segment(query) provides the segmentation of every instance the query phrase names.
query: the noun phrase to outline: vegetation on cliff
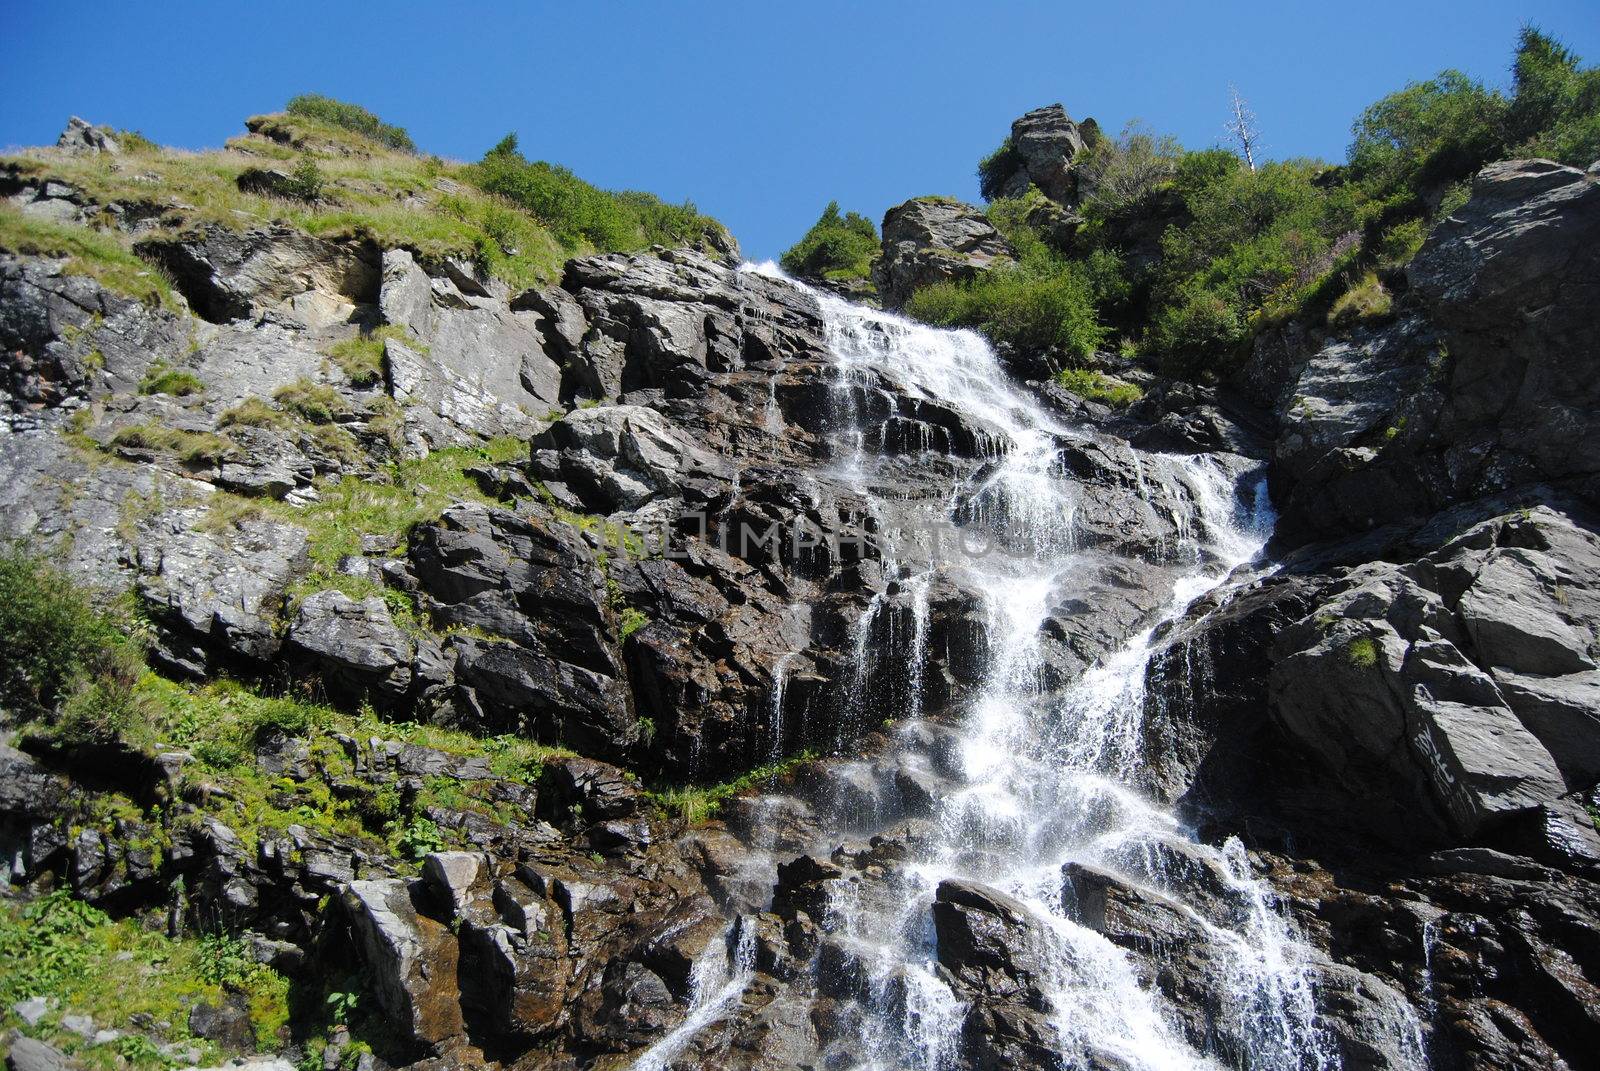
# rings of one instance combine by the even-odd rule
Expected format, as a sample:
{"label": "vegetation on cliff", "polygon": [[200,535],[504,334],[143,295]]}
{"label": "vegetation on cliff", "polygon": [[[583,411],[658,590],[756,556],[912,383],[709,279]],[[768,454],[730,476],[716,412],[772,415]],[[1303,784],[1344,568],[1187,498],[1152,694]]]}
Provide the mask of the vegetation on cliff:
{"label": "vegetation on cliff", "polygon": [[780,264],[790,275],[833,280],[862,279],[869,276],[872,262],[879,252],[878,230],[870,220],[853,211],[841,215],[837,201],[830,201],[818,220],[795,245],[781,255]]}
{"label": "vegetation on cliff", "polygon": [[[157,269],[134,255],[132,237],[105,207],[115,205],[157,225],[140,239],[207,224],[241,230],[280,221],[317,237],[367,237],[385,248],[406,248],[427,262],[459,257],[517,288],[554,282],[570,255],[640,249],[652,244],[687,245],[727,242],[725,229],[689,204],[670,205],[647,193],[602,191],[555,164],[526,162],[509,137],[477,164],[469,165],[418,154],[407,132],[354,104],[302,94],[282,113],[250,118],[248,134],[231,139],[224,149],[199,152],[165,149],[142,138],[124,138],[122,156],[103,154],[72,156],[29,150],[0,159],[0,174],[17,179],[46,176],[74,187],[89,210],[86,226],[44,221],[0,205],[0,251],[71,256],[73,267],[136,297],[171,302],[171,288]],[[267,168],[283,172],[270,188],[250,181]]]}
{"label": "vegetation on cliff", "polygon": [[1465,200],[1470,178],[1490,160],[1538,155],[1583,168],[1600,157],[1600,68],[1587,68],[1554,38],[1529,26],[1520,34],[1509,95],[1451,69],[1376,101],[1355,122],[1346,165],[1291,159],[1251,166],[1227,148],[1186,151],[1175,141],[1133,123],[1114,139],[1085,122],[1084,146],[1073,161],[1078,200],[1070,208],[1050,205],[1036,188],[1019,197],[1001,196],[1022,163],[1009,138],[978,164],[978,177],[990,220],[1019,252],[1019,262],[959,283],[935,283],[912,296],[906,311],[931,323],[976,326],[998,342],[1039,350],[1057,347],[1082,358],[1111,341],[1156,357],[1163,373],[1192,379],[1228,374],[1259,331],[1298,318],[1339,328],[1384,317],[1393,305],[1388,277],[1415,255],[1432,226]]}

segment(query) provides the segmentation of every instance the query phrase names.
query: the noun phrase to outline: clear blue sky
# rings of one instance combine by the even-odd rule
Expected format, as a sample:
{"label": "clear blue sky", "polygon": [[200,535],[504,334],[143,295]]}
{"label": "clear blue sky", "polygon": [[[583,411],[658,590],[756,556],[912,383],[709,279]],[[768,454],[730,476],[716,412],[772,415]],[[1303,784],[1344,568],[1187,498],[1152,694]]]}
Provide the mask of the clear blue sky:
{"label": "clear blue sky", "polygon": [[1251,0],[1114,0],[995,3],[918,0],[679,2],[445,3],[167,0],[161,4],[0,0],[0,145],[51,143],[70,112],[184,147],[219,146],[250,114],[279,109],[289,96],[309,90],[355,101],[408,128],[421,148],[445,156],[472,160],[514,128],[527,155],[562,163],[599,186],[648,189],[674,201],[688,197],[729,225],[751,256],[774,256],[799,236],[830,199],[877,219],[893,203],[927,192],[976,199],[975,163],[1005,135],[1011,119],[1031,107],[1060,100],[1074,117],[1093,116],[1112,131],[1133,117],[1200,147],[1221,137],[1228,82],[1236,82],[1258,114],[1270,155],[1342,157],[1353,117],[1376,97],[1449,65],[1503,85],[1517,27],[1528,20],[1559,36],[1590,62],[1600,62],[1600,0]]}

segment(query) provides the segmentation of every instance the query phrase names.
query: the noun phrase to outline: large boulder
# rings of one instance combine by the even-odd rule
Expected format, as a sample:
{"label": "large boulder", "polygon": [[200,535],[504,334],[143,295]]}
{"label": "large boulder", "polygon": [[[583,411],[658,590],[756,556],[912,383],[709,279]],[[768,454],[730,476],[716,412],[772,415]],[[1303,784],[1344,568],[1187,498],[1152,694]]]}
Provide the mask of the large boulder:
{"label": "large boulder", "polygon": [[308,595],[301,603],[286,640],[286,654],[314,673],[331,695],[352,702],[375,697],[381,705],[403,697],[411,684],[414,644],[396,624],[383,600],[375,595],[358,601],[334,589]]}
{"label": "large boulder", "polygon": [[[687,250],[668,250],[655,255],[614,254],[577,259],[568,264],[562,287],[576,299],[578,311],[566,306],[558,297],[525,295],[517,301],[545,311],[547,327],[568,351],[563,376],[563,398],[611,400],[632,391],[660,391],[673,399],[701,396],[715,373],[737,372],[748,363],[781,363],[824,356],[822,320],[816,301],[807,291],[754,272],[737,271],[709,257]],[[569,340],[584,320],[589,327],[574,350]]]}
{"label": "large boulder", "polygon": [[535,473],[566,484],[594,513],[605,514],[635,509],[656,496],[681,495],[686,480],[728,483],[733,475],[729,465],[704,450],[691,437],[656,410],[640,406],[613,405],[572,411],[531,440]]}
{"label": "large boulder", "polygon": [[1600,563],[1600,537],[1553,510],[1541,508],[1479,524],[1410,566],[1377,562],[1354,569],[1323,591],[1316,608],[1277,638],[1270,675],[1272,715],[1288,735],[1357,796],[1401,801],[1446,837],[1468,840],[1514,817],[1555,805],[1571,789],[1585,788],[1600,776],[1600,736],[1591,701],[1596,694],[1595,633],[1600,607],[1589,578]]}
{"label": "large boulder", "polygon": [[96,126],[77,116],[71,116],[66,126],[57,139],[57,147],[71,155],[121,155],[122,149],[109,128]]}
{"label": "large boulder", "polygon": [[874,264],[874,279],[887,308],[900,308],[916,289],[938,282],[968,280],[1014,258],[1014,251],[977,207],[944,197],[921,197],[888,209],[882,225],[882,257]]}
{"label": "large boulder", "polygon": [[354,881],[343,887],[340,898],[377,1001],[401,1042],[412,1047],[433,1047],[461,1034],[463,1027],[458,977],[459,947],[447,924],[418,910],[426,889],[424,882],[387,879]]}
{"label": "large boulder", "polygon": [[1001,197],[1021,197],[1030,185],[1035,186],[1051,200],[1063,205],[1076,204],[1079,193],[1074,161],[1085,145],[1085,139],[1078,124],[1071,120],[1061,104],[1057,103],[1027,112],[1012,123],[1009,145],[1018,167],[1001,186]]}

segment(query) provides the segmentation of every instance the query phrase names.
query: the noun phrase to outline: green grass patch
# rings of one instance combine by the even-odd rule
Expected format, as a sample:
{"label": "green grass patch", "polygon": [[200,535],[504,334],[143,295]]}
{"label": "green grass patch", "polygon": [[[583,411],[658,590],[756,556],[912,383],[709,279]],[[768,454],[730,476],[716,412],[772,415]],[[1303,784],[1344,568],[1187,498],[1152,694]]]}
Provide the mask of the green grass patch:
{"label": "green grass patch", "polygon": [[187,370],[174,369],[158,361],[149,369],[139,384],[138,392],[143,395],[167,394],[176,397],[185,397],[200,393],[204,390],[204,385],[197,375]]}
{"label": "green grass patch", "polygon": [[294,383],[282,387],[274,392],[273,399],[287,411],[313,424],[331,424],[336,418],[349,414],[349,409],[339,392],[331,386],[314,383],[302,377]]}
{"label": "green grass patch", "polygon": [[111,441],[112,446],[138,450],[149,450],[169,454],[187,465],[200,466],[215,465],[237,452],[238,446],[225,436],[209,432],[193,432],[151,424],[141,424],[124,427],[116,432]]}
{"label": "green grass patch", "polygon": [[[23,907],[0,903],[0,959],[8,965],[0,975],[0,1006],[8,1014],[12,1003],[34,996],[52,996],[58,1004],[32,1033],[40,1034],[92,1067],[162,1067],[165,1063],[154,1046],[94,1046],[58,1026],[62,1014],[88,1015],[101,1027],[141,1031],[135,1020],[171,1023],[168,1038],[189,1041],[187,1018],[191,1006],[202,1001],[218,1007],[231,992],[247,998],[259,1048],[275,1047],[288,1020],[289,981],[272,969],[252,961],[241,942],[220,936],[175,940],[143,929],[133,920],[117,921],[62,890],[40,897]],[[218,1056],[216,1047],[208,1042],[192,1041],[207,1056]]]}
{"label": "green grass patch", "polygon": [[818,753],[808,750],[789,758],[751,770],[734,779],[716,785],[664,787],[651,790],[647,793],[649,799],[663,811],[690,825],[696,825],[715,818],[726,801],[736,796],[764,787],[819,757]]}
{"label": "green grass patch", "polygon": [[266,428],[280,428],[288,424],[288,419],[284,413],[274,408],[266,401],[257,397],[249,397],[222,413],[217,423],[223,428],[236,426]]}
{"label": "green grass patch", "polygon": [[1374,272],[1368,272],[1362,276],[1334,302],[1327,316],[1329,326],[1342,329],[1362,324],[1382,322],[1392,315],[1393,301],[1389,293],[1383,286]]}
{"label": "green grass patch", "polygon": [[366,388],[374,386],[383,380],[384,343],[391,337],[418,353],[427,354],[428,347],[411,336],[403,327],[386,325],[367,333],[337,342],[326,349],[327,354],[345,374],[354,388]]}
{"label": "green grass patch", "polygon": [[1083,398],[1116,407],[1125,407],[1143,398],[1143,390],[1136,385],[1117,380],[1099,371],[1083,369],[1064,369],[1054,377],[1059,385]]}
{"label": "green grass patch", "polygon": [[1378,651],[1375,641],[1370,637],[1363,636],[1352,639],[1344,648],[1345,657],[1351,665],[1359,668],[1368,669],[1376,667],[1378,663]]}
{"label": "green grass patch", "polygon": [[504,199],[539,220],[567,250],[575,251],[586,246],[601,251],[634,251],[651,245],[713,247],[726,233],[718,222],[700,214],[691,202],[671,206],[650,194],[637,191],[610,192],[591,185],[559,165],[525,159],[519,151],[515,134],[507,136],[477,163],[466,170],[466,178],[481,189]]}
{"label": "green grass patch", "polygon": [[10,204],[0,203],[0,252],[68,258],[66,272],[93,278],[107,289],[151,305],[176,310],[181,308],[168,279],[158,268],[139,259],[118,235],[83,227],[46,222],[29,216]]}

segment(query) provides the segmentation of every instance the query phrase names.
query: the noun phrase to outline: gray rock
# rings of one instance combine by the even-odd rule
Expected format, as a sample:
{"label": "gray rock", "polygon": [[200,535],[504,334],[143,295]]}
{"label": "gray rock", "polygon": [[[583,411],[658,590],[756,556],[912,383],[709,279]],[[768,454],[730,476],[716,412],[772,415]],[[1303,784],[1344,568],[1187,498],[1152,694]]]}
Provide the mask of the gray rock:
{"label": "gray rock", "polygon": [[1583,172],[1538,160],[1491,164],[1475,179],[1472,198],[1434,231],[1407,269],[1416,311],[1387,326],[1324,345],[1282,400],[1285,431],[1278,450],[1275,493],[1285,505],[1279,534],[1295,541],[1417,520],[1456,502],[1503,493],[1545,481],[1600,503],[1600,379],[1593,375],[1600,337],[1592,311],[1600,281],[1600,182]]}
{"label": "gray rock", "polygon": [[1025,194],[1029,184],[1036,186],[1050,199],[1064,205],[1076,204],[1079,193],[1074,159],[1084,147],[1084,139],[1077,124],[1068,117],[1062,105],[1058,103],[1028,112],[1014,121],[1011,128],[1010,143],[1020,165],[1017,172],[1002,186],[1002,196],[1015,197]]}
{"label": "gray rock", "polygon": [[7,1064],[10,1071],[65,1071],[77,1065],[57,1049],[41,1041],[15,1033],[10,1040]]}
{"label": "gray rock", "polygon": [[53,999],[45,996],[35,996],[14,1003],[11,1008],[12,1013],[18,1017],[24,1024],[30,1027],[34,1026],[51,1010],[55,1003]]}
{"label": "gray rock", "polygon": [[261,519],[245,519],[222,531],[207,530],[203,508],[184,507],[163,511],[140,526],[135,552],[139,593],[156,610],[165,643],[158,655],[176,669],[201,674],[215,655],[263,663],[276,655],[281,641],[275,623],[289,584],[306,566],[307,533],[297,526]]}
{"label": "gray rock", "polygon": [[168,271],[197,314],[218,324],[258,315],[278,307],[291,298],[314,290],[350,304],[373,303],[378,295],[379,275],[378,252],[370,243],[329,241],[311,236],[285,225],[276,224],[241,233],[213,225],[191,235],[145,239],[134,247],[139,254],[156,261]]}
{"label": "gray rock", "polygon": [[103,397],[113,392],[132,393],[153,363],[160,361],[176,365],[187,355],[189,328],[182,318],[168,309],[150,306],[107,289],[90,277],[68,272],[66,259],[18,257],[0,253],[0,390],[11,408],[18,411],[60,405],[69,398]]}
{"label": "gray rock", "polygon": [[396,626],[384,601],[375,595],[358,602],[336,590],[318,591],[303,600],[286,638],[285,655],[315,672],[332,695],[355,701],[370,695],[390,703],[404,696],[411,685],[414,646],[406,634]]}
{"label": "gray rock", "polygon": [[874,278],[886,307],[897,308],[904,304],[914,290],[938,282],[968,280],[1015,257],[1008,243],[988,222],[980,209],[948,198],[926,197],[910,200],[888,210],[882,224],[882,255],[874,266]]}
{"label": "gray rock", "polygon": [[732,472],[726,464],[698,446],[694,439],[652,408],[617,405],[575,410],[531,440],[532,451],[558,450],[559,461],[552,477],[560,479],[597,513],[607,514],[637,508],[655,496],[675,494],[686,478],[728,481]]}
{"label": "gray rock", "polygon": [[107,128],[94,126],[78,116],[71,116],[57,141],[57,147],[71,155],[120,155],[123,150]]}
{"label": "gray rock", "polygon": [[[1397,785],[1431,800],[1457,835],[1471,836],[1492,818],[1533,809],[1561,796],[1594,769],[1595,751],[1584,729],[1592,722],[1572,703],[1591,688],[1590,646],[1600,614],[1587,578],[1600,560],[1600,540],[1554,511],[1543,509],[1488,522],[1469,530],[1412,566],[1368,565],[1349,572],[1313,612],[1281,637],[1270,676],[1274,715],[1289,733],[1335,772],[1359,785],[1373,767],[1385,770],[1391,795]],[[1572,770],[1581,779],[1570,787],[1562,770]]]}
{"label": "gray rock", "polygon": [[488,860],[483,854],[461,851],[429,853],[423,860],[423,877],[435,894],[451,907],[452,917],[461,917],[473,898],[473,893],[488,869]]}
{"label": "gray rock", "polygon": [[465,274],[430,277],[407,251],[393,250],[384,253],[381,307],[386,322],[403,327],[422,344],[418,347],[392,339],[385,344],[386,373],[392,395],[406,407],[407,438],[414,449],[473,442],[476,438],[511,434],[526,436],[536,430],[551,407],[560,404],[561,364],[546,352],[538,313],[513,310],[505,299],[486,292],[464,292],[458,282],[471,282]]}

